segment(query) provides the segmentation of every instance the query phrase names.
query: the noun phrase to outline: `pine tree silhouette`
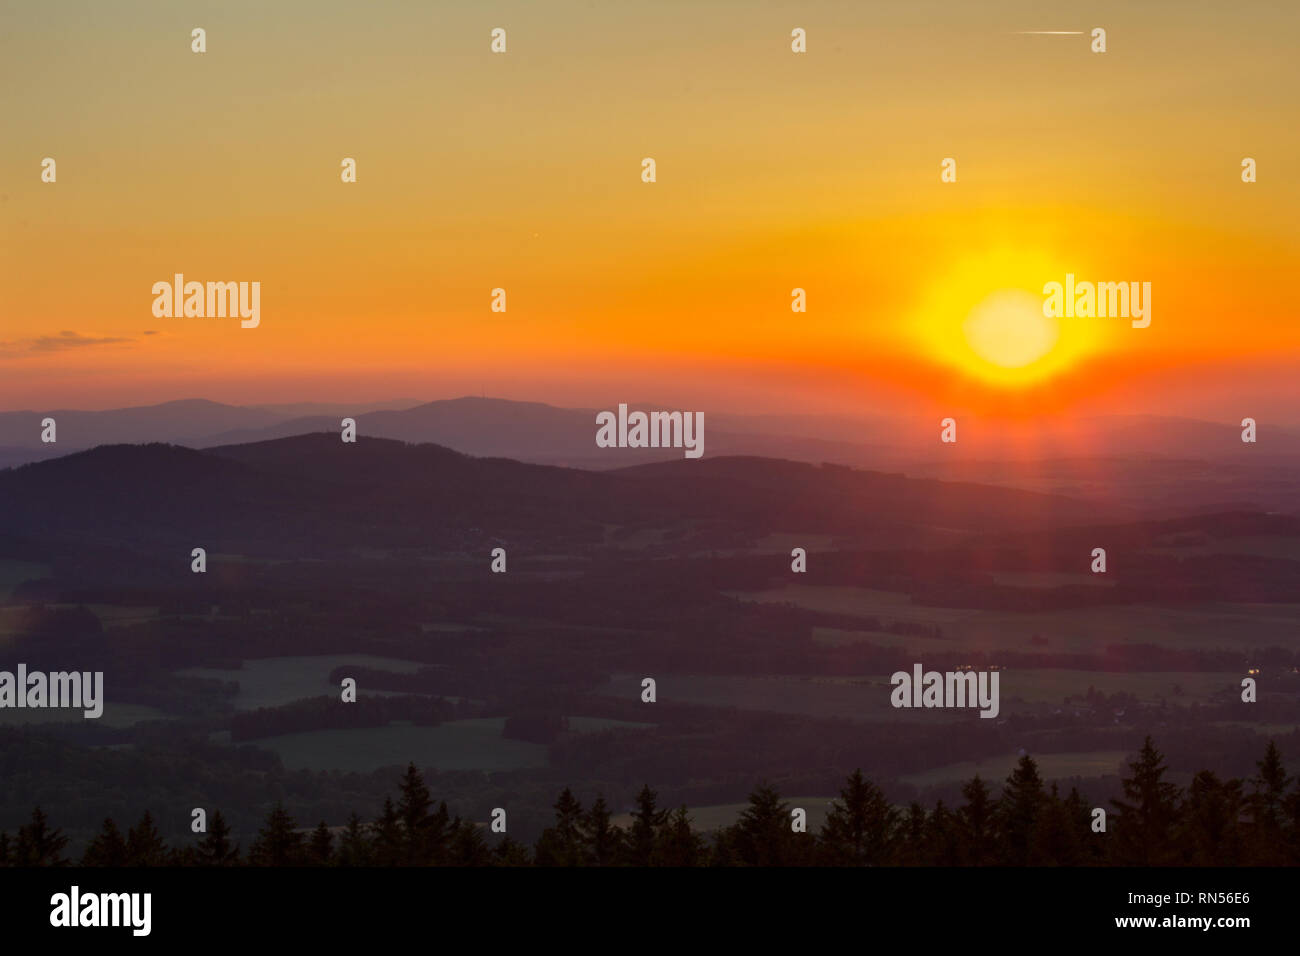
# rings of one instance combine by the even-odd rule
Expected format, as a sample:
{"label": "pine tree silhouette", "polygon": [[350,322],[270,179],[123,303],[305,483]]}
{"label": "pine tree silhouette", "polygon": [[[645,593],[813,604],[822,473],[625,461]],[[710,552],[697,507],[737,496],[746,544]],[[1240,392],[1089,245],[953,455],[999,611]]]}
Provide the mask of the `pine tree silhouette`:
{"label": "pine tree silhouette", "polygon": [[1001,845],[1001,862],[1010,865],[1022,866],[1030,864],[1036,831],[1046,798],[1035,760],[1025,754],[1008,777],[998,801],[998,826]]}
{"label": "pine tree silhouette", "polygon": [[995,862],[997,857],[995,845],[997,820],[997,805],[983,780],[977,774],[961,788],[965,802],[957,811],[964,849],[963,863],[974,866],[988,865]]}
{"label": "pine tree silhouette", "polygon": [[1121,779],[1126,800],[1112,800],[1117,812],[1111,816],[1110,825],[1114,831],[1114,859],[1122,865],[1155,866],[1171,864],[1177,857],[1174,836],[1178,821],[1179,792],[1177,786],[1162,779],[1167,770],[1161,756],[1148,735],[1136,760],[1129,764],[1131,776]]}
{"label": "pine tree silhouette", "polygon": [[296,830],[294,820],[281,803],[277,801],[249,850],[250,863],[257,866],[292,866],[301,864],[303,855],[303,835]]}
{"label": "pine tree silhouette", "polygon": [[1078,820],[1067,801],[1060,799],[1057,783],[1053,783],[1041,811],[1030,857],[1030,863],[1039,866],[1077,866],[1085,862],[1084,840],[1089,830],[1080,828]]}
{"label": "pine tree silhouette", "polygon": [[433,801],[429,790],[414,764],[410,763],[400,783],[397,814],[402,830],[402,862],[408,866],[422,866],[437,863],[445,851],[448,832],[449,815],[444,802],[435,814],[432,809]]}
{"label": "pine tree silhouette", "polygon": [[368,836],[366,827],[357,813],[353,812],[350,816],[345,830],[341,838],[337,856],[339,865],[353,867],[370,865],[373,857],[372,845]]}
{"label": "pine tree silhouette", "polygon": [[380,817],[371,825],[372,845],[372,857],[375,863],[381,866],[396,866],[401,864],[405,857],[405,845],[402,827],[398,812],[391,798],[387,796]]}
{"label": "pine tree silhouette", "polygon": [[145,810],[140,820],[128,832],[126,844],[128,865],[147,867],[164,866],[169,863],[168,849],[155,824],[150,811]]}
{"label": "pine tree silhouette", "polygon": [[657,793],[644,784],[636,799],[637,806],[629,836],[628,860],[634,866],[650,866],[659,831],[666,821],[667,813],[656,809]]}
{"label": "pine tree silhouette", "polygon": [[546,829],[539,839],[535,851],[535,858],[538,866],[580,866],[586,863],[582,830],[583,815],[582,806],[567,786],[560,794],[554,807],[556,815],[555,825]]}
{"label": "pine tree silhouette", "polygon": [[582,822],[582,830],[588,864],[596,866],[608,866],[615,865],[621,854],[624,842],[624,832],[611,824],[611,815],[602,795],[598,795],[596,800],[584,816]]}
{"label": "pine tree silhouette", "polygon": [[1244,804],[1241,780],[1223,782],[1211,771],[1203,770],[1194,777],[1182,804],[1177,835],[1180,862],[1186,865],[1201,866],[1222,865],[1227,866],[1240,865],[1245,859],[1244,832],[1240,822]]}
{"label": "pine tree silhouette", "polygon": [[127,843],[116,823],[110,818],[106,818],[99,833],[87,846],[81,861],[83,866],[110,867],[119,867],[127,865],[128,853]]}
{"label": "pine tree silhouette", "polygon": [[448,862],[452,865],[466,867],[477,867],[490,865],[493,861],[492,852],[483,834],[483,829],[471,820],[465,820],[458,817],[453,822],[450,828],[450,835],[449,845],[450,849]]}
{"label": "pine tree silhouette", "polygon": [[790,806],[782,801],[777,791],[765,783],[760,783],[750,795],[748,805],[742,813],[737,824],[731,828],[728,837],[732,854],[739,864],[749,866],[771,866],[798,865],[804,862],[812,845],[806,834],[794,834],[791,829]]}
{"label": "pine tree silhouette", "polygon": [[1286,791],[1290,780],[1284,769],[1280,753],[1274,742],[1270,740],[1262,760],[1256,762],[1257,774],[1251,780],[1252,791],[1246,801],[1250,816],[1250,839],[1252,859],[1256,865],[1276,866],[1286,862],[1288,841],[1283,832],[1287,801]]}
{"label": "pine tree silhouette", "polygon": [[313,831],[307,850],[307,858],[312,865],[319,866],[330,866],[333,856],[333,836],[324,820],[321,820]]}
{"label": "pine tree silhouette", "polygon": [[821,860],[829,865],[852,866],[877,866],[889,862],[900,816],[880,789],[863,777],[859,768],[848,779],[837,800],[832,802],[819,836]]}
{"label": "pine tree silhouette", "polygon": [[918,866],[927,863],[926,845],[928,816],[925,809],[918,801],[911,801],[908,806],[906,814],[900,822],[898,831],[899,837],[894,843],[894,862],[901,865]]}
{"label": "pine tree silhouette", "polygon": [[673,812],[659,829],[656,845],[652,857],[652,865],[666,867],[695,867],[703,864],[705,857],[705,841],[693,831],[687,807],[683,805],[677,811]]}
{"label": "pine tree silhouette", "polygon": [[927,822],[926,853],[926,862],[930,865],[949,867],[960,865],[964,852],[961,840],[960,816],[949,810],[942,800],[939,799]]}
{"label": "pine tree silhouette", "polygon": [[231,831],[220,811],[214,811],[208,830],[196,848],[196,862],[202,866],[231,866],[237,864],[239,856],[239,847],[231,843],[230,837]]}
{"label": "pine tree silhouette", "polygon": [[494,865],[515,867],[528,866],[532,864],[528,848],[506,834],[492,852]]}
{"label": "pine tree silhouette", "polygon": [[61,830],[50,828],[45,814],[38,805],[33,810],[30,822],[20,827],[15,844],[14,854],[17,866],[66,866],[70,862],[61,855],[69,840]]}

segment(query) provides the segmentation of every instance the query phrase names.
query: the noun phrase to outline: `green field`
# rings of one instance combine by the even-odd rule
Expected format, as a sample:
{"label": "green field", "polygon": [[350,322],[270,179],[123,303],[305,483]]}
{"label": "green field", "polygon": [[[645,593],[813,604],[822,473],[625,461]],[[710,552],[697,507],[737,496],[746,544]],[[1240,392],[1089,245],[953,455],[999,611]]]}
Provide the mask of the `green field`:
{"label": "green field", "polygon": [[419,767],[434,767],[441,770],[471,770],[494,771],[540,767],[547,763],[547,749],[545,745],[503,738],[504,718],[460,720],[426,728],[397,721],[385,727],[313,731],[259,739],[247,743],[277,753],[288,769],[334,770],[366,772],[385,766],[402,765],[412,761]]}
{"label": "green field", "polygon": [[788,556],[795,547],[803,547],[808,554],[834,549],[834,539],[832,535],[824,534],[776,532],[767,535],[755,542],[752,548],[748,549],[749,553],[778,553]]}
{"label": "green field", "polygon": [[[156,618],[158,613],[158,606],[131,606],[91,604],[86,608],[97,616],[105,628],[129,625]],[[0,636],[17,633],[30,610],[27,606],[0,607]],[[48,608],[71,608],[75,605],[61,604],[47,604]],[[0,594],[0,601],[5,597]],[[1,592],[4,584],[0,584]]]}
{"label": "green field", "polygon": [[25,580],[47,578],[50,574],[50,569],[47,565],[6,559],[0,559],[0,602],[7,601],[12,595],[14,589]]}
{"label": "green field", "polygon": [[[994,649],[1006,647],[1050,652],[1095,653],[1110,644],[1149,644],[1177,649],[1250,649],[1272,645],[1300,651],[1300,604],[1214,604],[1188,606],[1176,609],[1137,605],[1074,609],[1052,613],[1017,614],[1002,612],[976,612],[950,627],[945,626],[945,635],[962,642],[964,646]],[[1036,634],[1048,641],[1039,648],[1028,642]]]}
{"label": "green field", "polygon": [[[418,662],[356,654],[336,655],[278,657],[244,660],[242,669],[189,668],[176,672],[178,676],[202,677],[239,682],[240,688],[234,702],[235,710],[250,710],[262,707],[272,707],[311,697],[341,694],[341,686],[328,682],[328,675],[334,668],[345,665],[413,674],[421,666]],[[368,693],[362,681],[358,686],[358,694]],[[386,693],[372,689],[369,693]]]}
{"label": "green field", "polygon": [[1300,724],[1280,724],[1258,723],[1247,721],[1215,721],[1213,726],[1248,730],[1257,734],[1270,738],[1275,738],[1288,736],[1300,729]]}
{"label": "green field", "polygon": [[[1109,644],[1150,644],[1180,649],[1248,649],[1271,646],[1300,650],[1300,604],[1209,604],[1167,608],[1144,605],[1123,605],[1028,613],[929,607],[912,604],[907,594],[863,588],[801,584],[755,592],[733,592],[732,597],[755,602],[786,602],[817,611],[934,624],[942,628],[944,644],[925,639],[897,638],[892,643],[921,648],[945,646],[990,651],[1013,648],[1030,652],[1059,653],[1097,653]],[[1033,587],[1046,587],[1047,576],[1032,575]],[[866,632],[843,631],[829,639],[843,641],[843,635]],[[1045,640],[1041,645],[1029,643],[1035,635]],[[864,636],[860,639],[882,644],[886,641]],[[818,629],[824,640],[828,629]],[[1089,579],[1091,575],[1068,576]]]}
{"label": "green field", "polygon": [[728,592],[730,596],[741,600],[765,603],[789,603],[821,612],[880,617],[894,620],[944,624],[948,622],[957,621],[976,613],[965,609],[935,608],[912,604],[909,594],[858,587],[795,584],[783,587],[754,592]]}
{"label": "green field", "polygon": [[[860,678],[773,676],[682,675],[656,674],[658,702],[677,701],[708,706],[868,721],[918,721],[941,723],[968,718],[968,714],[939,709],[894,709],[889,702],[891,688],[886,675],[878,679]],[[615,676],[597,692],[605,695],[639,699],[641,676],[624,674]],[[647,713],[652,715],[655,704],[646,704]]]}
{"label": "green field", "polygon": [[1116,582],[1107,575],[1088,573],[1031,572],[1017,572],[999,571],[992,574],[995,584],[1020,588],[1041,588],[1048,589],[1069,586],[1114,587]]}
{"label": "green field", "polygon": [[166,713],[148,706],[125,703],[113,703],[111,698],[105,701],[102,715],[92,720],[84,717],[84,709],[50,708],[31,709],[25,708],[0,708],[0,726],[22,726],[47,723],[73,723],[79,721],[111,727],[128,727],[142,721],[172,719]]}
{"label": "green field", "polygon": [[655,724],[651,723],[624,721],[610,718],[575,716],[569,716],[567,719],[569,731],[575,733],[591,733],[614,729],[627,730],[633,730],[654,728]]}
{"label": "green field", "polygon": [[894,634],[878,631],[849,630],[817,626],[812,629],[812,638],[814,642],[830,646],[841,646],[859,643],[867,643],[879,646],[913,648],[920,652],[931,650],[947,653],[957,650],[962,646],[946,638],[936,638]]}
{"label": "green field", "polygon": [[24,606],[6,606],[0,608],[0,644],[7,643],[7,639],[20,632],[28,609]]}
{"label": "green field", "polygon": [[[1050,780],[1074,777],[1095,777],[1127,773],[1127,763],[1134,755],[1121,751],[1091,751],[1069,753],[1031,754],[1043,779]],[[902,782],[921,788],[943,784],[967,781],[978,774],[995,793],[1013,770],[1020,759],[1019,755],[1009,754],[976,761],[968,761],[937,767],[922,773],[901,777]]]}
{"label": "green field", "polygon": [[156,618],[160,609],[156,606],[91,605],[87,605],[88,609],[98,617],[105,628],[127,626]]}
{"label": "green field", "polygon": [[[1155,702],[1163,698],[1170,704],[1206,703],[1230,691],[1239,692],[1241,675],[1230,673],[1206,672],[1139,672],[1123,673],[1054,669],[1006,670],[1000,680],[1000,694],[1003,701],[1018,698],[1030,703],[1061,704],[1065,697],[1085,694],[1090,686],[1105,694],[1128,693],[1143,701]],[[1174,696],[1175,684],[1181,688],[1182,695]]]}
{"label": "green field", "polygon": [[1225,538],[1215,538],[1205,544],[1177,547],[1154,547],[1150,549],[1153,553],[1171,554],[1181,556],[1217,554],[1238,554],[1280,558],[1291,560],[1300,560],[1300,537],[1273,535],[1243,536]]}
{"label": "green field", "polygon": [[[939,723],[970,718],[970,711],[936,708],[895,708],[891,705],[889,677],[803,677],[797,676],[656,674],[658,702],[676,701],[707,706],[805,715],[818,718],[841,718],[873,722],[897,721]],[[1145,672],[1123,673],[1058,669],[1016,670],[1003,670],[999,679],[1000,717],[1027,708],[1047,706],[1062,707],[1067,696],[1082,696],[1092,687],[1104,694],[1128,693],[1147,703],[1164,700],[1171,706],[1205,703],[1239,687],[1240,675],[1208,672]],[[598,690],[603,695],[640,699],[640,675],[616,675]],[[1181,687],[1182,695],[1174,696],[1174,685]]]}
{"label": "green field", "polygon": [[453,633],[467,635],[486,632],[487,629],[468,625],[444,623],[421,623],[420,628],[422,633],[438,632],[443,633]]}
{"label": "green field", "polygon": [[[311,731],[240,742],[276,752],[288,769],[337,770],[365,772],[381,767],[413,761],[420,767],[434,767],[444,770],[474,770],[493,771],[541,767],[547,764],[547,745],[501,737],[506,718],[496,717],[453,721],[432,727],[420,727],[405,721],[395,721],[384,727]],[[650,729],[652,724],[588,717],[568,717],[569,733],[589,733],[615,729]],[[212,735],[215,742],[230,743],[228,731]]]}

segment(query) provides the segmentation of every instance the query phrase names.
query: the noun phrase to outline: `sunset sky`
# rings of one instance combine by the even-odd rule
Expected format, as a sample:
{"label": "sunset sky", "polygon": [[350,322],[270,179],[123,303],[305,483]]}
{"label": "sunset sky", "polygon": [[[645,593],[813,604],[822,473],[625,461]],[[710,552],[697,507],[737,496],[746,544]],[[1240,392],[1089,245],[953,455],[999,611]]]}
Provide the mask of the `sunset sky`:
{"label": "sunset sky", "polygon": [[[493,2],[458,10],[435,3],[158,2],[79,3],[77,16],[42,17],[42,3],[7,3],[0,45],[0,408],[106,407],[197,397],[237,403],[449,397],[466,393],[604,407],[623,400],[728,410],[870,412],[971,409],[987,415],[1143,413],[1298,420],[1300,340],[1300,60],[1295,53],[1300,4],[1073,3],[799,2]],[[1082,280],[1151,282],[1152,325],[1134,330],[1125,319],[1062,319],[1040,365],[1004,374],[974,349],[964,329],[988,297],[1018,290],[1040,304],[1045,281]],[[197,281],[261,281],[261,327],[245,331],[234,318],[153,318],[151,286],[180,272]],[[508,30],[508,54],[489,53],[490,29]],[[357,159],[358,183],[340,183],[341,158]],[[1109,52],[1092,54],[1088,32],[1105,27]],[[792,288],[807,289],[808,314],[790,312]],[[191,28],[207,29],[207,53],[190,53]],[[940,183],[942,158],[956,158],[958,182]],[[508,312],[489,311],[492,288],[507,289]],[[1241,182],[1242,157],[1258,161],[1258,183]],[[792,28],[807,30],[808,53],[790,52]],[[641,158],[656,159],[658,182],[641,183]],[[39,180],[44,156],[57,160],[57,184]]]}

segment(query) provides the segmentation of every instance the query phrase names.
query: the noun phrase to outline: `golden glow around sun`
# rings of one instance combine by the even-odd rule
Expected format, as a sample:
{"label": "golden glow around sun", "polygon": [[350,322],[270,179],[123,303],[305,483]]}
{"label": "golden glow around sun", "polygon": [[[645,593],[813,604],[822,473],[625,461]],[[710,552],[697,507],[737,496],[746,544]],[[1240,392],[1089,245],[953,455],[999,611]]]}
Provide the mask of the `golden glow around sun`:
{"label": "golden glow around sun", "polygon": [[923,354],[990,384],[1014,387],[1042,382],[1102,349],[1110,333],[1105,320],[1047,317],[1042,313],[1044,283],[1061,280],[1066,271],[1087,271],[1085,266],[1073,264],[1071,270],[1041,251],[1005,248],[966,258],[940,277],[919,303],[911,321],[917,347]]}

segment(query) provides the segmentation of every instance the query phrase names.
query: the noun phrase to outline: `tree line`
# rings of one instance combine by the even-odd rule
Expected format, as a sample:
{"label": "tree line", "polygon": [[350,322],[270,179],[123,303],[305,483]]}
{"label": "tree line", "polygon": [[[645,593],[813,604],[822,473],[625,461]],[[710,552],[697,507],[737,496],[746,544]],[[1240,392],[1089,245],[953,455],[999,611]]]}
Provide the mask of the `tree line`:
{"label": "tree line", "polygon": [[[1270,741],[1251,779],[1223,779],[1205,769],[1184,789],[1167,780],[1164,759],[1149,736],[1122,781],[1123,798],[1112,800],[1101,830],[1097,810],[1074,788],[1064,795],[1041,779],[1034,758],[1023,755],[996,795],[977,774],[963,786],[961,806],[894,805],[860,770],[849,776],[817,832],[796,829],[792,807],[768,784],[757,785],[735,824],[707,834],[694,829],[688,807],[660,808],[656,792],[644,785],[628,826],[615,825],[613,813],[600,795],[586,809],[568,787],[558,795],[554,820],[532,846],[490,832],[486,826],[449,813],[446,802],[437,803],[413,763],[401,779],[396,800],[389,796],[376,820],[365,822],[354,812],[344,828],[302,829],[278,802],[246,849],[238,845],[218,810],[200,841],[187,847],[168,847],[148,811],[124,833],[110,817],[79,859],[82,866],[831,866],[1247,866],[1300,864],[1300,779],[1287,775],[1278,748]],[[0,866],[64,866],[76,862],[65,856],[68,839],[38,807],[14,837],[0,832]]]}

